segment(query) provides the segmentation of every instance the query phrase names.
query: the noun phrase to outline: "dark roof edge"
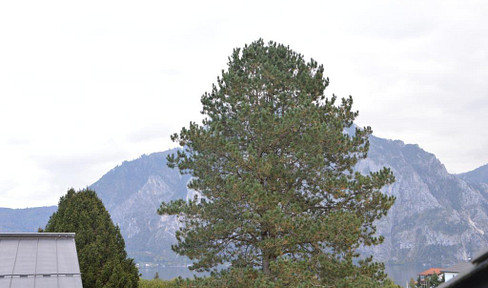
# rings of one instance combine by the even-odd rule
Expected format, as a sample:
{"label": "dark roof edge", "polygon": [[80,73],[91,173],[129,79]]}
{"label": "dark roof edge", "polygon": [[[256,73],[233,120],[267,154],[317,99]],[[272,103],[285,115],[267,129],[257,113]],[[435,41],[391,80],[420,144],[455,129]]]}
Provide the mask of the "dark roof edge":
{"label": "dark roof edge", "polygon": [[73,238],[75,237],[75,233],[69,233],[47,232],[0,232],[0,238],[21,238],[25,237],[44,238]]}
{"label": "dark roof edge", "polygon": [[[466,271],[462,272],[457,276],[446,282],[441,284],[438,288],[449,288],[468,287],[472,286],[466,286],[467,282],[473,281],[477,281],[479,279],[475,279],[486,273],[486,269],[488,268],[488,261],[486,261],[474,266],[470,269]],[[479,282],[473,282],[480,285],[485,283]],[[485,287],[483,286],[475,286],[478,287]]]}
{"label": "dark roof edge", "polygon": [[475,257],[472,262],[473,264],[477,264],[482,262],[486,260],[487,258],[488,260],[488,250],[485,250],[483,251],[477,255]]}

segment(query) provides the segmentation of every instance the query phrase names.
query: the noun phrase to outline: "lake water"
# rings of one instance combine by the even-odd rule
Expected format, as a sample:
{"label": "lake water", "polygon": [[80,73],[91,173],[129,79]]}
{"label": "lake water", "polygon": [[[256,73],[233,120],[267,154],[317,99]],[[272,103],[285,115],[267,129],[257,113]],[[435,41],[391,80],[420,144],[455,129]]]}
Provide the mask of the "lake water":
{"label": "lake water", "polygon": [[406,284],[412,277],[415,281],[417,278],[419,273],[432,267],[427,267],[420,264],[412,263],[407,264],[396,265],[392,264],[386,264],[385,269],[389,277],[397,284],[403,286],[401,287],[406,287]]}
{"label": "lake water", "polygon": [[[191,271],[186,267],[142,267],[138,269],[142,276],[143,279],[153,279],[157,271],[160,279],[170,280],[177,277],[188,278],[193,278],[195,275],[200,276],[204,276],[209,274],[207,273],[198,273]],[[423,271],[431,267],[425,267],[420,264],[404,264],[400,265],[386,264],[386,271],[390,278],[394,280],[396,284],[406,287],[406,283],[410,280],[410,278],[416,279],[418,274]]]}
{"label": "lake water", "polygon": [[192,278],[196,275],[201,277],[209,274],[207,273],[197,273],[188,269],[187,267],[139,267],[139,273],[141,273],[143,279],[153,279],[157,271],[160,279],[169,280],[179,277],[186,278]]}

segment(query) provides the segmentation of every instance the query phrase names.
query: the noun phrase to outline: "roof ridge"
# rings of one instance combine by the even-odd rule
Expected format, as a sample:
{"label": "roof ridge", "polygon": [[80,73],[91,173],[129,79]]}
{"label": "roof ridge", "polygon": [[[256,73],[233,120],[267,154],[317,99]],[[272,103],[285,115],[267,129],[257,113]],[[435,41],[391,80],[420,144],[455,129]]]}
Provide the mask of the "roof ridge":
{"label": "roof ridge", "polygon": [[72,232],[0,232],[0,238],[24,237],[28,236],[31,237],[40,237],[38,238],[47,237],[58,237],[63,238],[61,237],[68,238],[74,238],[76,233]]}

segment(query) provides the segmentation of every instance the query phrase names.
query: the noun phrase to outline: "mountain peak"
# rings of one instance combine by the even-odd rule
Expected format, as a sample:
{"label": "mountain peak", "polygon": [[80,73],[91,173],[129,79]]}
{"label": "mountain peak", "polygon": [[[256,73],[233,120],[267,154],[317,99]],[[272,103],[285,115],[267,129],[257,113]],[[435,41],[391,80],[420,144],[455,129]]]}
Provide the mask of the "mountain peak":
{"label": "mountain peak", "polygon": [[488,164],[486,164],[474,170],[465,173],[459,174],[459,177],[469,182],[479,183],[488,184]]}

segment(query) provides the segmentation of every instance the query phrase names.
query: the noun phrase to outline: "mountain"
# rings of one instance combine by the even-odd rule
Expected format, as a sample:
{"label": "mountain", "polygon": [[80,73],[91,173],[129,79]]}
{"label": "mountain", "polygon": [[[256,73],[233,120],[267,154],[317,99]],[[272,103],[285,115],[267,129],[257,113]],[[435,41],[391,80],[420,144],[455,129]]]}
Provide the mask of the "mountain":
{"label": "mountain", "polygon": [[[412,262],[443,266],[466,260],[488,244],[488,198],[488,185],[480,183],[481,174],[486,175],[476,170],[472,172],[460,175],[451,175],[434,155],[423,150],[418,146],[371,136],[368,158],[358,163],[356,169],[364,173],[378,170],[384,166],[390,167],[396,178],[395,184],[385,188],[384,192],[397,198],[396,202],[386,217],[377,222],[378,233],[386,238],[381,246],[363,248],[361,252],[374,255],[377,260],[398,263]],[[161,202],[180,198],[187,199],[193,197],[195,191],[188,191],[186,185],[190,179],[188,175],[182,176],[174,169],[169,169],[166,165],[166,156],[176,150],[145,155],[133,161],[125,162],[112,170],[90,187],[100,195],[115,222],[119,224],[126,241],[128,253],[139,261],[161,261],[167,263],[184,263],[184,258],[175,256],[169,247],[175,242],[174,233],[178,227],[177,218],[157,215],[156,211]]]}
{"label": "mountain", "polygon": [[178,264],[185,263],[186,259],[177,255],[171,251],[170,246],[175,240],[175,232],[178,228],[178,222],[174,216],[159,216],[156,212],[162,202],[188,197],[187,183],[191,177],[180,175],[177,170],[168,168],[166,164],[166,156],[177,150],[170,150],[165,152],[142,156],[138,159],[131,161],[126,161],[110,171],[89,188],[95,190],[110,213],[113,221],[120,226],[122,235],[126,241],[126,249],[129,255],[140,262],[163,262],[169,264]]}
{"label": "mountain", "polygon": [[[362,253],[374,255],[376,260],[393,263],[423,263],[433,266],[446,267],[457,262],[466,260],[488,245],[488,165],[467,173],[457,175],[449,174],[439,160],[432,154],[425,151],[418,146],[371,136],[368,158],[358,163],[356,169],[363,173],[379,170],[383,166],[391,167],[397,181],[383,191],[390,195],[394,195],[397,199],[387,216],[377,222],[378,234],[385,236],[385,242],[379,246],[362,248]],[[118,224],[125,239],[128,254],[139,262],[160,262],[168,265],[188,263],[188,259],[174,254],[171,250],[171,244],[175,243],[175,232],[180,225],[174,216],[159,216],[156,212],[161,202],[177,199],[190,199],[195,195],[195,191],[188,190],[186,186],[190,179],[189,175],[180,175],[178,170],[168,168],[166,164],[166,156],[177,151],[170,150],[163,152],[145,155],[137,159],[125,162],[111,170],[89,187],[96,191],[110,213],[114,222]],[[0,231],[35,231],[39,227],[44,227],[49,217],[55,211],[54,207],[19,209],[0,209]]]}
{"label": "mountain", "polygon": [[478,168],[472,171],[466,173],[460,174],[459,173],[459,177],[475,187],[482,192],[485,197],[488,198],[488,165],[484,165],[484,166]]}
{"label": "mountain", "polygon": [[57,206],[50,206],[48,207],[44,207],[30,208],[20,209],[0,208],[0,232],[37,232],[39,228],[44,228],[48,221],[50,216],[57,210]]}
{"label": "mountain", "polygon": [[480,184],[488,184],[488,164],[466,173],[460,174],[459,173],[459,177],[471,183]]}
{"label": "mountain", "polygon": [[396,178],[396,182],[384,190],[387,194],[396,196],[397,200],[385,218],[378,221],[378,233],[385,236],[385,242],[380,246],[364,248],[363,252],[373,254],[377,260],[398,263],[410,262],[425,263],[432,265],[444,267],[457,262],[467,260],[480,250],[488,245],[488,213],[488,194],[481,190],[476,178],[471,182],[460,176],[449,174],[442,163],[432,154],[423,150],[416,145],[407,145],[400,141],[392,141],[371,136],[370,141],[370,150],[367,158],[359,163],[357,169],[364,173],[377,170],[384,165],[391,168]]}

